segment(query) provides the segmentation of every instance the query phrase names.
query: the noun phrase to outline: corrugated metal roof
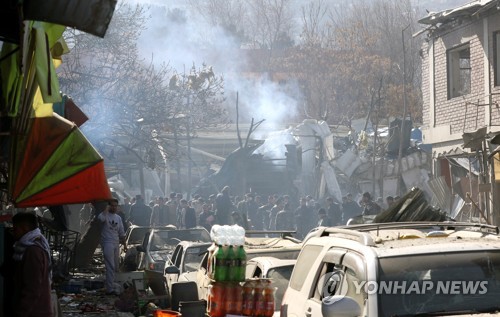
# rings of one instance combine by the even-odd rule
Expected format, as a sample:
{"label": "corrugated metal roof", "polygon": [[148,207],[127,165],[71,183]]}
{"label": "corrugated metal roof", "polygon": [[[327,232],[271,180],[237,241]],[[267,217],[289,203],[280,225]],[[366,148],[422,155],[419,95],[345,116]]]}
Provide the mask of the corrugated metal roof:
{"label": "corrugated metal roof", "polygon": [[439,152],[435,151],[433,154],[434,158],[454,157],[466,157],[470,155],[470,153],[466,152],[460,147],[456,147],[447,151]]}
{"label": "corrugated metal roof", "polygon": [[451,191],[446,182],[444,177],[440,176],[442,177],[437,177],[429,180],[428,184],[432,191],[434,197],[432,197],[432,204],[436,204],[438,206],[443,210],[447,211],[450,209],[450,205]]}
{"label": "corrugated metal roof", "polygon": [[470,17],[476,15],[485,11],[497,5],[497,0],[476,0],[458,7],[451,9],[444,10],[439,12],[429,12],[427,16],[417,21],[421,24],[433,25],[436,26],[448,23],[462,17]]}

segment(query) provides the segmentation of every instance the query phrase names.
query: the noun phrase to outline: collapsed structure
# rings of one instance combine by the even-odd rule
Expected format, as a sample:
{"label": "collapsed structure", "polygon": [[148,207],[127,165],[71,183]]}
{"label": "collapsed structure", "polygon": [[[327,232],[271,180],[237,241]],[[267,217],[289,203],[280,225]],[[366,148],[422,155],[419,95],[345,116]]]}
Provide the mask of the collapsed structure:
{"label": "collapsed structure", "polygon": [[202,180],[195,191],[204,195],[215,193],[224,186],[229,185],[234,195],[239,195],[252,190],[259,194],[287,194],[293,197],[309,195],[321,200],[326,196],[333,196],[339,203],[347,192],[360,193],[366,191],[371,192],[374,197],[385,197],[389,195],[398,195],[398,191],[404,192],[414,187],[422,188],[431,197],[430,189],[428,184],[430,169],[430,156],[418,147],[410,145],[410,124],[403,144],[404,150],[400,161],[391,149],[399,148],[393,144],[399,144],[400,126],[396,124],[372,133],[367,128],[360,131],[339,128],[331,129],[325,121],[305,120],[301,124],[281,131],[270,133],[266,139],[238,149],[229,155],[219,171]]}

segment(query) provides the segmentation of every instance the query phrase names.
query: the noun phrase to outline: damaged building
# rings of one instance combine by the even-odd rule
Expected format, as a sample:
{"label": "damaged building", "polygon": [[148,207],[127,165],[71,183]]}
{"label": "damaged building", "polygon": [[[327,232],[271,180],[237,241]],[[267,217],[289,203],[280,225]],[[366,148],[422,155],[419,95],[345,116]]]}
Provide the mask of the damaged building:
{"label": "damaged building", "polygon": [[430,198],[430,190],[428,186],[430,167],[430,155],[418,147],[414,140],[410,142],[411,121],[407,121],[407,131],[404,135],[402,158],[397,157],[401,127],[395,119],[396,124],[382,129],[376,133],[370,127],[358,131],[354,129],[350,130],[344,127],[330,128],[325,121],[306,120],[295,126],[268,134],[266,138],[260,141],[254,140],[252,144],[238,149],[229,155],[219,171],[202,180],[197,187],[196,192],[205,195],[217,192],[226,185],[231,186],[233,195],[240,195],[251,190],[262,195],[278,193],[296,197],[310,195],[320,200],[328,196],[334,197],[338,202],[342,202],[342,197],[348,193],[359,194],[365,191],[371,192],[376,197],[396,196],[399,192],[403,193],[414,187],[423,188]]}
{"label": "damaged building", "polygon": [[495,0],[477,0],[464,5],[439,12],[432,12],[418,22],[425,27],[420,33],[426,36],[422,51],[423,135],[424,142],[432,145],[432,180],[429,184],[433,189],[437,203],[448,210],[459,219],[480,221],[498,225],[500,220],[498,206],[500,195],[498,183],[500,179],[499,169],[498,136],[500,129],[500,10],[499,2]]}

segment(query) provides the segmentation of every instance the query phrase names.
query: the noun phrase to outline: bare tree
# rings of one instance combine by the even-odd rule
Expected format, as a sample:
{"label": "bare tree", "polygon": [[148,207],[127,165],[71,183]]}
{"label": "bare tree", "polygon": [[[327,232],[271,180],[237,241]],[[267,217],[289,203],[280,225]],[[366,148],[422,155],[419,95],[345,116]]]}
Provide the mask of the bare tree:
{"label": "bare tree", "polygon": [[[75,32],[66,35],[73,47],[60,71],[61,85],[92,119],[84,127],[85,133],[105,157],[125,155],[132,156],[147,166],[152,167],[162,166],[168,158],[178,159],[182,152],[171,150],[177,148],[171,145],[189,132],[189,137],[193,137],[195,129],[224,121],[225,111],[222,107],[223,97],[223,78],[215,74],[211,67],[204,65],[199,69],[194,65],[187,71],[177,72],[166,65],[156,66],[139,58],[136,43],[145,19],[144,7],[121,5],[116,11],[106,37],[101,39]],[[185,118],[189,118],[189,122],[183,122],[179,119],[180,113]],[[174,131],[177,137],[173,137]]]}
{"label": "bare tree", "polygon": [[[421,99],[420,95],[421,73],[421,61],[419,56],[420,40],[412,38],[412,34],[418,27],[416,18],[419,14],[419,9],[412,6],[410,0],[377,0],[373,1],[360,0],[351,3],[347,6],[338,7],[331,12],[332,40],[340,49],[351,49],[355,47],[364,47],[366,51],[384,58],[388,60],[389,68],[385,77],[387,98],[385,104],[385,111],[387,115],[401,116],[403,83],[407,83],[409,108],[413,118],[419,120],[421,116]],[[403,52],[403,40],[407,51]],[[407,65],[403,73],[403,64]],[[405,72],[406,77],[402,78]]]}
{"label": "bare tree", "polygon": [[239,0],[189,0],[188,2],[192,12],[197,16],[201,17],[210,25],[222,28],[226,33],[228,35],[241,44],[247,41],[247,32],[248,18],[247,9],[244,2]]}
{"label": "bare tree", "polygon": [[329,11],[330,11],[324,0],[316,0],[318,1],[313,1],[308,4],[301,7],[301,14],[302,26],[301,37],[303,45],[312,46],[320,46],[325,47],[329,44],[327,43],[329,27],[326,23]]}
{"label": "bare tree", "polygon": [[249,9],[251,25],[253,26],[249,33],[252,41],[255,45],[272,50],[276,48],[284,48],[292,46],[293,42],[291,39],[294,26],[293,17],[293,13],[290,0],[247,0],[246,3]]}
{"label": "bare tree", "polygon": [[277,59],[274,64],[282,64],[289,73],[294,73],[298,77],[304,96],[304,116],[326,120],[333,124],[349,124],[350,119],[366,117],[373,104],[373,95],[376,91],[383,106],[378,111],[379,117],[401,116],[403,83],[408,83],[408,104],[413,117],[418,120],[421,115],[420,88],[419,74],[420,70],[418,51],[419,44],[413,42],[410,29],[404,38],[407,49],[406,54],[406,77],[403,81],[403,70],[402,31],[407,25],[416,23],[414,10],[410,7],[410,1],[382,0],[343,3],[333,7],[327,1],[317,0],[302,7],[302,22],[301,43],[284,59]]}

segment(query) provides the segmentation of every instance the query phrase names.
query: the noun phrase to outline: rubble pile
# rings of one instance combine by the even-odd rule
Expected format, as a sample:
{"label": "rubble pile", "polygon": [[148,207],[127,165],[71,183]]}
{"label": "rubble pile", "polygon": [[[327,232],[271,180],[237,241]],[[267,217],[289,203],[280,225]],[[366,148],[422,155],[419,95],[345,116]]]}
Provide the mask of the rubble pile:
{"label": "rubble pile", "polygon": [[95,278],[94,274],[90,273],[80,274],[75,278],[65,283],[58,286],[59,310],[60,313],[58,317],[74,317],[83,315],[102,316],[109,316],[132,317],[134,313],[138,313],[136,292],[133,286],[126,287],[119,296],[113,295],[106,295],[103,282],[100,277]]}
{"label": "rubble pile", "polygon": [[136,293],[133,287],[124,288],[119,297],[112,294],[112,296],[107,295],[104,286],[104,267],[102,257],[102,252],[99,247],[92,257],[91,261],[92,265],[85,269],[78,269],[72,270],[70,278],[66,280],[57,279],[53,286],[58,298],[57,317],[95,316],[96,317],[134,317],[134,313],[138,311]]}

